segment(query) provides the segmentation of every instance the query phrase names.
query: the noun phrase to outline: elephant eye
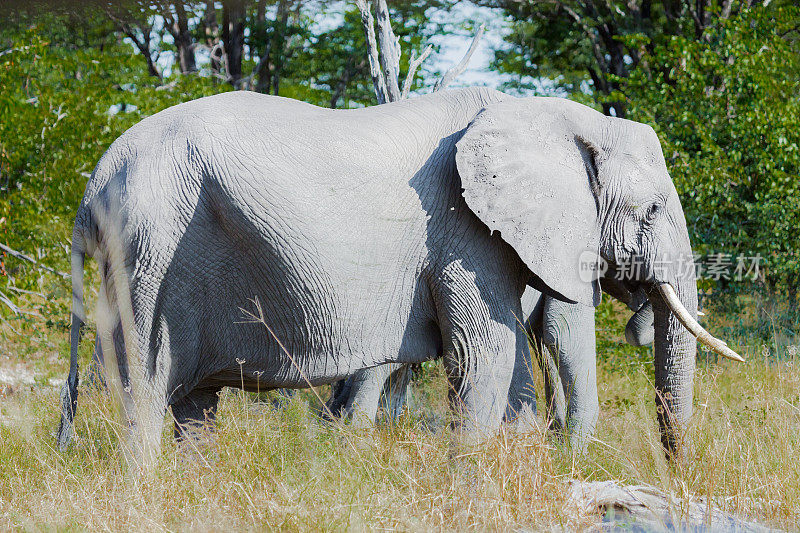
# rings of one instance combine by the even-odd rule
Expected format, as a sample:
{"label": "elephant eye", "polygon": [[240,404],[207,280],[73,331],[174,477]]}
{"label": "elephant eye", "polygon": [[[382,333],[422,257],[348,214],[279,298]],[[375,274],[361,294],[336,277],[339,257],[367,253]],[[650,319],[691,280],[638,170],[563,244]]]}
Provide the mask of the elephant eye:
{"label": "elephant eye", "polygon": [[653,202],[649,207],[646,214],[646,219],[651,222],[661,211],[661,205],[657,202]]}

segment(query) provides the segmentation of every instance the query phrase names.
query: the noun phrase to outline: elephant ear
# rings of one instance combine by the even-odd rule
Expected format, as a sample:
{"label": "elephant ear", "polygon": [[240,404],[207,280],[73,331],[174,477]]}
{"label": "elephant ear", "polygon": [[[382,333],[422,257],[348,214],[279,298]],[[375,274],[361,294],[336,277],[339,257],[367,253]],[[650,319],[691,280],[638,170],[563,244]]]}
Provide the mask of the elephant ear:
{"label": "elephant ear", "polygon": [[601,150],[592,137],[599,138],[605,117],[590,108],[560,98],[528,98],[508,100],[489,105],[476,116],[457,143],[456,163],[467,205],[491,231],[499,231],[502,239],[513,247],[524,263],[547,287],[571,301],[596,306],[600,301],[598,252],[599,248],[598,196],[600,188],[597,172]]}

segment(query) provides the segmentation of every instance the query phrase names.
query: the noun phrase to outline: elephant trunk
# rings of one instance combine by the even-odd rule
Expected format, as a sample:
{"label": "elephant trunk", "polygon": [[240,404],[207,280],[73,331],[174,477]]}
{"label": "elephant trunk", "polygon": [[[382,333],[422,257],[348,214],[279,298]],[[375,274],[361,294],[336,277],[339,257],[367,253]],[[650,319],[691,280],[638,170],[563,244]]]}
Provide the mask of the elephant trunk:
{"label": "elephant trunk", "polygon": [[652,306],[648,301],[629,319],[625,329],[625,337],[627,342],[633,346],[643,346],[652,344],[653,340],[653,330],[654,318]]}
{"label": "elephant trunk", "polygon": [[[696,342],[695,337],[684,327],[659,290],[654,290],[649,294],[654,316],[654,341],[656,405],[662,443],[668,455],[674,458],[681,456],[681,443],[683,431],[692,413],[693,379],[695,370]],[[696,316],[697,300],[696,284],[693,273],[675,283],[675,292],[683,307],[691,316]]]}

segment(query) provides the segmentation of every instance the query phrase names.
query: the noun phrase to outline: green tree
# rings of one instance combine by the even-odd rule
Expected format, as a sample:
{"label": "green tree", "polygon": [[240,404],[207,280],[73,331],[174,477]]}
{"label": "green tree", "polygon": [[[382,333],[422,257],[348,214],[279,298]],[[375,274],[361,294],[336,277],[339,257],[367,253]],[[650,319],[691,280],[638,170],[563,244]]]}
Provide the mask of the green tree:
{"label": "green tree", "polygon": [[505,39],[508,46],[496,51],[496,68],[501,72],[515,75],[515,79],[506,85],[519,89],[533,90],[546,78],[554,89],[600,104],[605,113],[623,117],[627,113],[625,97],[620,93],[621,83],[640,63],[644,55],[652,52],[653,39],[659,36],[679,35],[699,41],[707,41],[709,28],[748,7],[752,0],[485,0],[478,0],[482,4],[498,8],[511,20],[511,32]]}
{"label": "green tree", "polygon": [[[47,13],[18,12],[14,24],[6,24],[0,33],[0,189],[0,240],[12,248],[25,251],[46,265],[68,271],[64,248],[71,240],[71,221],[94,164],[113,140],[128,128],[146,116],[179,102],[229,89],[226,85],[213,84],[209,78],[190,76],[177,78],[175,84],[165,88],[158,76],[149,76],[148,67],[129,44],[119,39],[112,21],[97,9],[82,9]],[[7,281],[22,289],[40,288],[38,272],[31,263],[6,257],[0,270]]]}
{"label": "green tree", "polygon": [[[672,176],[681,196],[695,250],[701,253],[729,253],[735,255],[764,257],[763,278],[770,292],[787,292],[792,303],[797,302],[797,287],[800,282],[800,90],[800,50],[798,43],[800,12],[796,7],[761,6],[743,11],[706,29],[706,38],[699,40],[679,35],[647,42],[651,51],[641,60],[651,68],[640,67],[626,80],[620,80],[631,118],[652,124],[660,136]],[[724,278],[718,286],[732,288]]]}

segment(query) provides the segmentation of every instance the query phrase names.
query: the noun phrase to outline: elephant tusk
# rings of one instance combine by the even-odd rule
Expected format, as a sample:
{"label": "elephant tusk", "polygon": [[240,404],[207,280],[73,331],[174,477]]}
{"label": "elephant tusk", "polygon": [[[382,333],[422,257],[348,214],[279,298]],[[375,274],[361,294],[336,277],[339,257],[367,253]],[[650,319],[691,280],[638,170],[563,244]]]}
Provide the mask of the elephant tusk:
{"label": "elephant tusk", "polygon": [[705,313],[701,311],[697,311],[697,315],[700,316],[705,316]]}
{"label": "elephant tusk", "polygon": [[740,362],[744,362],[743,358],[728,347],[726,343],[714,337],[701,326],[691,315],[678,298],[672,286],[667,283],[658,285],[659,291],[666,303],[684,327],[703,344],[715,352],[724,357]]}

